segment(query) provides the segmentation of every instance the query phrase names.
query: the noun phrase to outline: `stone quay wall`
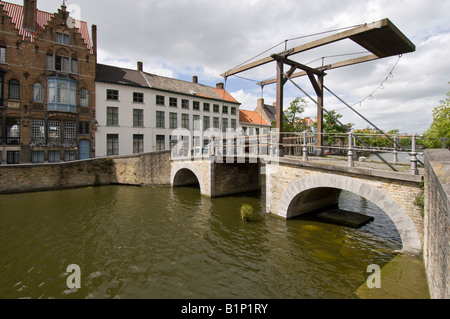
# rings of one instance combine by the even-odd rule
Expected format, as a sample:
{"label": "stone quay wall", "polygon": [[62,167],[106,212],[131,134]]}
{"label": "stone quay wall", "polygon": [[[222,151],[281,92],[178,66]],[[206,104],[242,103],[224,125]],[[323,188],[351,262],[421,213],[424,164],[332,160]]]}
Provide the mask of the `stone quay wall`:
{"label": "stone quay wall", "polygon": [[82,187],[117,184],[134,185],[170,185],[170,151],[148,153],[129,156],[123,156],[100,158],[78,161],[60,163],[46,164],[0,165],[0,194],[5,194],[25,192],[53,190]]}
{"label": "stone quay wall", "polygon": [[425,204],[424,229],[425,227],[424,246],[424,260],[427,271],[427,275],[431,298],[436,299],[450,299],[450,222],[449,218],[450,212],[450,150],[429,150],[425,151],[425,189],[424,194]]}

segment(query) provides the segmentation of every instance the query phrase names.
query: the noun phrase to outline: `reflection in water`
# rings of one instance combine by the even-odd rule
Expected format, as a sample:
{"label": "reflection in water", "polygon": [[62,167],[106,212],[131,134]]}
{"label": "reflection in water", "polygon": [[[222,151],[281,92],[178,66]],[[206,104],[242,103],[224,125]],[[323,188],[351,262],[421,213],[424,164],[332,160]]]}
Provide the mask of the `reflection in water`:
{"label": "reflection in water", "polygon": [[[39,193],[0,196],[2,207],[0,214],[0,298],[249,298],[357,298],[355,291],[368,279],[367,266],[371,264],[386,265],[395,255],[391,252],[402,247],[398,233],[389,218],[374,205],[348,193],[342,195],[341,208],[375,215],[375,221],[358,230],[311,220],[283,220],[270,216],[257,223],[245,223],[240,220],[239,209],[243,203],[250,204],[262,213],[265,206],[263,197],[258,193],[212,199],[201,196],[197,188],[107,186],[102,187]],[[72,263],[81,266],[81,289],[71,290],[66,287],[66,267]],[[411,272],[421,273],[421,269],[414,268]]]}

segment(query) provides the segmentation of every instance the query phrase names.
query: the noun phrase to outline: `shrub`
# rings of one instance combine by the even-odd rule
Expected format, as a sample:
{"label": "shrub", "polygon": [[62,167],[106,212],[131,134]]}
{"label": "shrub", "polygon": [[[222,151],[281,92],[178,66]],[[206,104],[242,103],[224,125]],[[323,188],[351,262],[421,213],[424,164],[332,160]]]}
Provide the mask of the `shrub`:
{"label": "shrub", "polygon": [[241,207],[240,212],[242,222],[243,221],[251,222],[260,220],[261,218],[260,214],[256,213],[251,205],[245,204],[244,203]]}

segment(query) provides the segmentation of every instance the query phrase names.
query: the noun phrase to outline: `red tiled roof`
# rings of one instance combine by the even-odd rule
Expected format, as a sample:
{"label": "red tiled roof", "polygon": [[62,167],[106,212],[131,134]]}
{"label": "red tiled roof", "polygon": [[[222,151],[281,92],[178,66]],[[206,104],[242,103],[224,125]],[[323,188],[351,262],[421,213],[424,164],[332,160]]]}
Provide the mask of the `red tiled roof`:
{"label": "red tiled roof", "polygon": [[[3,5],[3,10],[7,12],[12,21],[15,25],[15,27],[20,35],[22,35],[23,39],[30,38],[31,42],[35,42],[36,34],[26,30],[22,29],[23,19],[23,6],[2,1],[0,1],[0,4]],[[90,36],[88,26],[86,22],[82,21],[76,21],[76,23],[79,27],[78,31],[79,31],[84,41],[88,48],[92,51],[92,47],[90,41]],[[49,22],[54,16],[53,14],[39,10],[37,10],[37,24],[40,29],[44,29]]]}
{"label": "red tiled roof", "polygon": [[212,88],[216,93],[218,95],[222,97],[222,99],[226,101],[235,103],[239,103],[233,96],[223,89],[213,88]]}
{"label": "red tiled roof", "polygon": [[270,126],[261,116],[259,113],[252,111],[243,110],[239,110],[239,117],[240,123],[247,123],[257,125],[261,125]]}

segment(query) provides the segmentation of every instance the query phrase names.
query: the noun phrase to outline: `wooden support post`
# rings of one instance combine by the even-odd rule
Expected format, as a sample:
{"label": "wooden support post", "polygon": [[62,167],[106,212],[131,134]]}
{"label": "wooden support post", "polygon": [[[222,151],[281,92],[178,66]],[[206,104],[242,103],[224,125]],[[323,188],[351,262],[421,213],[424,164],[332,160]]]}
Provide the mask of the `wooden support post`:
{"label": "wooden support post", "polygon": [[316,142],[317,150],[317,156],[322,156],[324,155],[324,151],[323,147],[324,143],[323,130],[323,114],[324,116],[323,108],[324,104],[323,89],[324,76],[319,74],[318,79],[318,85],[319,91],[315,93],[317,93],[318,100],[317,115],[317,144]]}
{"label": "wooden support post", "polygon": [[283,99],[284,93],[283,95],[284,78],[284,74],[283,70],[284,66],[284,63],[282,59],[277,61],[277,89],[276,108],[277,126],[279,137],[278,135],[279,153],[279,157],[284,157],[283,136],[283,114],[284,116],[283,107]]}

